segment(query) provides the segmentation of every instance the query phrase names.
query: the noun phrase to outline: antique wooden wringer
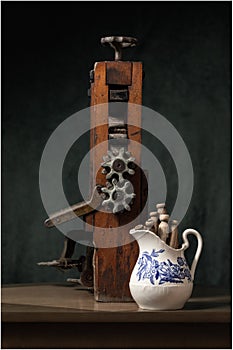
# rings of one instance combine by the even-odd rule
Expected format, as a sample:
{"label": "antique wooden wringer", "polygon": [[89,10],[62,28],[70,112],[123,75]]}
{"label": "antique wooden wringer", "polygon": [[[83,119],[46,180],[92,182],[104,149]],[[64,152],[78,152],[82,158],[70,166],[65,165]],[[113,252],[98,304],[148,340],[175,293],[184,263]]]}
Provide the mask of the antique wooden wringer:
{"label": "antique wooden wringer", "polygon": [[[94,248],[87,246],[87,256],[77,260],[72,259],[75,243],[69,238],[65,238],[65,247],[59,260],[53,262],[49,265],[63,268],[78,267],[81,273],[80,279],[82,284],[94,288],[94,295],[96,300],[105,302],[132,301],[128,285],[131,273],[138,256],[138,246],[136,241],[128,241],[130,224],[135,218],[135,221],[145,205],[147,194],[147,182],[144,173],[140,168],[141,158],[141,109],[134,107],[142,104],[142,89],[143,71],[142,62],[122,61],[122,49],[137,45],[137,38],[113,36],[100,39],[103,45],[110,45],[115,51],[115,61],[96,62],[93,69],[90,73],[90,96],[91,100],[90,133],[90,148],[94,150],[91,155],[90,174],[92,199],[88,202],[83,202],[50,216],[45,222],[46,227],[69,220],[77,216],[83,216],[86,226],[93,227],[93,238]],[[103,234],[103,228],[108,229],[108,234]],[[94,107],[102,104],[101,108]],[[103,212],[101,206],[106,207]]]}

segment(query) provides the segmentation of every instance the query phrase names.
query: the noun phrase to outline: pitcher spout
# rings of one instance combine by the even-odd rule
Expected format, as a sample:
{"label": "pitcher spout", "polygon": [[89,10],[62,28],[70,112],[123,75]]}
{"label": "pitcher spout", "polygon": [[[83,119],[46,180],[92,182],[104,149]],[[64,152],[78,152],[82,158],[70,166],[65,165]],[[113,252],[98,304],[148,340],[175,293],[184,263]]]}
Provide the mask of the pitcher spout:
{"label": "pitcher spout", "polygon": [[144,236],[145,236],[145,235],[147,231],[145,230],[140,230],[132,229],[128,232],[134,237],[135,240],[139,242],[140,239]]}
{"label": "pitcher spout", "polygon": [[137,229],[133,228],[135,229],[131,229],[129,233],[131,234],[138,243],[140,248],[144,248],[148,246],[149,247],[153,246],[157,246],[160,241],[162,242],[159,237],[149,230],[143,229]]}
{"label": "pitcher spout", "polygon": [[160,249],[168,251],[166,252],[171,252],[176,251],[178,252],[184,250],[183,247],[179,248],[180,249],[175,249],[166,244],[159,236],[149,230],[142,228],[144,229],[138,229],[132,228],[129,232],[139,244],[140,250],[150,250],[152,246],[155,249]]}

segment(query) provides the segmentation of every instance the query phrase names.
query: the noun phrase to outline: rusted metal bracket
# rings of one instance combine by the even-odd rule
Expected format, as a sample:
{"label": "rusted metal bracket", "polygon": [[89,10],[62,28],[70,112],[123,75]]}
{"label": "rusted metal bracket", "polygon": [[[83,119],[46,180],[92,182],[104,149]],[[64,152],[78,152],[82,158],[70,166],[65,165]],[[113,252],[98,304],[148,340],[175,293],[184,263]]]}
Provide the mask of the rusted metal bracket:
{"label": "rusted metal bracket", "polygon": [[64,241],[64,245],[62,253],[59,259],[54,260],[45,262],[39,262],[38,265],[41,266],[55,267],[56,268],[63,271],[75,268],[80,272],[80,278],[76,279],[75,283],[79,283],[89,288],[93,287],[93,262],[92,262],[94,251],[94,247],[87,246],[86,251],[86,256],[82,255],[77,259],[71,259],[75,248],[76,242],[69,238],[70,237],[65,237]]}

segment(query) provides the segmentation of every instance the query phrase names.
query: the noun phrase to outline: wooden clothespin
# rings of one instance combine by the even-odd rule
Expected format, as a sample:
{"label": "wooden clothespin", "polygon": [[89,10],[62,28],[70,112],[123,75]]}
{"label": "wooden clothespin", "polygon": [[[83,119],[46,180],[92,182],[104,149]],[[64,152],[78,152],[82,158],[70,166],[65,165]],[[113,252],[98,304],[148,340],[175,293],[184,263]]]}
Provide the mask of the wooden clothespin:
{"label": "wooden clothespin", "polygon": [[178,221],[176,220],[172,220],[171,223],[171,232],[169,245],[173,248],[178,249],[179,245],[178,234],[178,230],[177,225],[178,227]]}
{"label": "wooden clothespin", "polygon": [[159,218],[160,222],[158,228],[158,234],[161,239],[162,240],[166,243],[169,236],[169,224],[168,226],[169,215],[167,214],[160,214]]}

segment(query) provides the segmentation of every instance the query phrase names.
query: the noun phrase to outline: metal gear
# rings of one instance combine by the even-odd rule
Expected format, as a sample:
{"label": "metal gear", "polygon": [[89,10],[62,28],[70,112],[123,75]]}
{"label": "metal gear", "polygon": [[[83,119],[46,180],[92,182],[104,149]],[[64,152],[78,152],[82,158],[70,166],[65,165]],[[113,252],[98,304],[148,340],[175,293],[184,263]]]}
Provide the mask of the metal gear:
{"label": "metal gear", "polygon": [[107,180],[112,178],[113,177],[117,177],[119,182],[121,182],[125,180],[123,176],[123,174],[127,173],[131,175],[132,175],[136,172],[131,168],[130,169],[129,164],[134,162],[135,158],[132,157],[130,152],[126,151],[123,147],[119,149],[117,148],[113,148],[112,146],[111,150],[108,151],[108,155],[104,156],[103,158],[104,162],[100,165],[104,168],[102,171],[103,174],[106,174],[106,178]]}
{"label": "metal gear", "polygon": [[137,196],[133,192],[133,188],[132,184],[128,181],[123,179],[120,183],[114,178],[113,178],[111,187],[104,187],[103,186],[102,191],[109,197],[103,201],[101,205],[106,206],[111,209],[114,214],[125,209],[129,212],[131,210],[130,203],[135,196]]}

